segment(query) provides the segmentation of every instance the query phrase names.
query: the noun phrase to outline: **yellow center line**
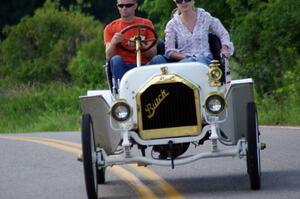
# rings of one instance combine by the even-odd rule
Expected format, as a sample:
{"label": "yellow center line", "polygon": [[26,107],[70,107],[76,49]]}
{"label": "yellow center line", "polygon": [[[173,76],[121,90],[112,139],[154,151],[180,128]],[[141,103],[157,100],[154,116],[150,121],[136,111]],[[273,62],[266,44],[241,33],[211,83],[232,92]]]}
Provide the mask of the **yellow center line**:
{"label": "yellow center line", "polygon": [[145,167],[140,167],[135,164],[129,164],[129,166],[144,176],[155,182],[157,187],[158,187],[166,194],[166,198],[171,199],[184,199],[184,197],[172,186],[168,183],[156,173],[150,169],[149,169]]}
{"label": "yellow center line", "polygon": [[155,193],[151,190],[140,181],[135,175],[123,168],[118,166],[113,166],[111,169],[111,170],[124,180],[127,181],[138,194],[141,197],[139,198],[148,199],[158,199],[158,197],[154,194]]}
{"label": "yellow center line", "polygon": [[68,152],[75,154],[81,153],[81,149],[69,147],[70,146],[64,146],[64,145],[52,142],[49,142],[37,139],[33,139],[29,137],[24,137],[6,136],[0,136],[1,139],[7,139],[11,140],[24,141],[36,143],[45,145],[49,146],[53,148],[55,148]]}
{"label": "yellow center line", "polygon": [[[68,141],[55,139],[40,137],[30,137],[30,139],[40,140],[50,142],[64,145],[72,147],[74,147],[81,150],[82,149],[82,145],[79,143]],[[25,137],[23,138],[27,138],[29,137]]]}
{"label": "yellow center line", "polygon": [[[0,136],[0,138],[13,140],[26,141],[42,144],[59,149],[72,153],[76,155],[82,153],[81,144],[73,142],[55,139],[46,138],[38,137],[32,137],[10,136]],[[147,199],[155,199],[158,197],[150,189],[133,174],[128,171],[120,166],[114,166],[107,168],[118,176],[123,180],[127,182],[139,196],[140,198]],[[155,182],[156,186],[163,191],[168,199],[185,199],[173,186],[168,183],[156,173],[150,169],[143,167],[139,167],[135,164],[128,164],[131,168],[152,181]]]}
{"label": "yellow center line", "polygon": [[[158,199],[158,198],[153,191],[142,182],[133,174],[123,168],[119,166],[115,166],[111,168],[107,168],[129,184],[133,189],[139,196],[142,199]],[[62,141],[51,139],[47,141],[46,140],[48,139],[40,138],[21,137],[13,136],[0,136],[0,139],[7,139],[11,140],[24,141],[36,143],[45,145],[71,153],[77,155],[82,152],[81,147],[80,148],[76,147],[76,148],[68,146],[62,145],[66,141]]]}

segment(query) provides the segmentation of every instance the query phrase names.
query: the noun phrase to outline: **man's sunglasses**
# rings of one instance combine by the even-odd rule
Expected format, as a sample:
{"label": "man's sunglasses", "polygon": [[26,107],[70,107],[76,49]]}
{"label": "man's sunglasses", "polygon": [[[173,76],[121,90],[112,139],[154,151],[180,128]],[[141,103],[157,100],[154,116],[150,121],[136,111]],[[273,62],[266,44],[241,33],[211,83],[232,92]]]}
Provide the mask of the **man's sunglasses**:
{"label": "man's sunglasses", "polygon": [[191,2],[193,0],[176,0],[174,1],[178,4],[182,4],[183,2],[183,1],[187,3],[187,2]]}
{"label": "man's sunglasses", "polygon": [[123,7],[129,8],[135,5],[133,4],[135,3],[130,3],[126,4],[118,4],[116,5],[120,8],[125,8]]}

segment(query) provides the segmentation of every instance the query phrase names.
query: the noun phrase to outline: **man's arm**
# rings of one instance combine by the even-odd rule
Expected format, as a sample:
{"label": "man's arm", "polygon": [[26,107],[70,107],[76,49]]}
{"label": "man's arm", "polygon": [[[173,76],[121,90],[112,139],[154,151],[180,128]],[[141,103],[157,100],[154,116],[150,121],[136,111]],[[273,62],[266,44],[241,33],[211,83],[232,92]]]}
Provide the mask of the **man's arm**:
{"label": "man's arm", "polygon": [[123,40],[123,35],[120,33],[115,33],[111,41],[112,42],[107,42],[105,46],[106,47],[105,51],[106,55],[106,59],[111,59],[115,54],[116,56],[116,48],[117,44],[121,43]]}
{"label": "man's arm", "polygon": [[107,43],[105,47],[106,47],[105,51],[106,55],[106,59],[109,60],[116,54],[116,45],[115,45],[112,43]]}
{"label": "man's arm", "polygon": [[155,44],[152,48],[142,53],[144,56],[150,59],[156,55],[157,55],[157,45]]}
{"label": "man's arm", "polygon": [[[150,59],[156,55],[157,55],[157,46],[155,42],[155,45],[150,49],[142,53],[142,55],[148,58],[149,59]],[[146,23],[144,24],[150,27],[154,30],[155,30],[155,29],[152,22],[150,20],[146,19],[145,19],[144,23]],[[147,39],[154,39],[154,37],[153,33],[149,30],[147,30],[146,40]],[[147,45],[151,45],[152,42],[150,41],[146,43],[142,43],[143,48],[149,46]]]}

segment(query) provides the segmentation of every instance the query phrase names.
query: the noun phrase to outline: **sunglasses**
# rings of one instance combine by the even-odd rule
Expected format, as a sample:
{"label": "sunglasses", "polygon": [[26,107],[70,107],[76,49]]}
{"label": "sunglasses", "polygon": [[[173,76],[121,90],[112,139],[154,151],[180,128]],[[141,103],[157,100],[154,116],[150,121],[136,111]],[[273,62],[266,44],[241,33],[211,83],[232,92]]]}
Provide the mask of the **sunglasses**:
{"label": "sunglasses", "polygon": [[129,8],[135,5],[133,4],[135,3],[130,3],[126,4],[118,4],[116,5],[120,8],[125,8],[123,7]]}
{"label": "sunglasses", "polygon": [[193,0],[176,0],[174,1],[178,4],[182,4],[183,2],[184,1],[186,3],[191,2]]}

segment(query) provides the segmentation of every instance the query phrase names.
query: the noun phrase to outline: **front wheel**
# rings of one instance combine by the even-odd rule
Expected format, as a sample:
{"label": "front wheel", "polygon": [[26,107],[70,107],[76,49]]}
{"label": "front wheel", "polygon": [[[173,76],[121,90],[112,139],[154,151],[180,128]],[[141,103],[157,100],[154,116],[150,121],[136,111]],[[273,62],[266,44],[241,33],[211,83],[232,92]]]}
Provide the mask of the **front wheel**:
{"label": "front wheel", "polygon": [[248,104],[247,109],[247,140],[248,144],[247,155],[247,169],[250,181],[250,185],[252,190],[259,190],[261,186],[261,166],[260,157],[259,136],[259,132],[258,127],[257,116],[256,107],[254,102],[252,102]]}
{"label": "front wheel", "polygon": [[82,118],[82,130],[81,128],[82,136],[82,141],[83,159],[83,163],[85,179],[86,188],[88,199],[98,199],[98,181],[97,162],[96,149],[95,145],[93,129],[92,122],[91,118],[89,114],[84,114]]}

